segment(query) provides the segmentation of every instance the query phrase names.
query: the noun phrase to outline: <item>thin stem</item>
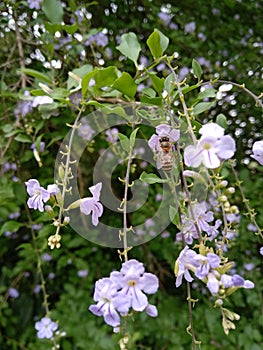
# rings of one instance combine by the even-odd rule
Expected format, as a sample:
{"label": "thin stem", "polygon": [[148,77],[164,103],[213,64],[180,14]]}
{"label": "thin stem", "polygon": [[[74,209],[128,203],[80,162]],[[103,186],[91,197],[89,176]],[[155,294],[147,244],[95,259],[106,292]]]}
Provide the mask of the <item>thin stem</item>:
{"label": "thin stem", "polygon": [[77,125],[79,121],[79,119],[85,107],[86,106],[82,105],[72,127],[72,131],[70,135],[69,143],[67,149],[66,159],[66,163],[64,169],[64,177],[62,181],[63,186],[62,187],[61,199],[61,203],[57,220],[58,224],[55,235],[58,236],[60,231],[61,226],[62,216],[64,211],[64,207],[65,195],[68,189],[67,190],[68,177],[70,169],[70,163],[71,163],[70,159],[71,155],[71,151],[75,130],[77,129]]}
{"label": "thin stem", "polygon": [[236,170],[234,169],[233,162],[230,161],[230,165],[236,181],[236,184],[240,192],[242,199],[243,202],[246,208],[248,214],[250,218],[252,224],[257,228],[257,232],[256,234],[260,236],[263,240],[263,229],[260,228],[255,218],[256,214],[254,210],[250,208],[249,204],[249,200],[246,198],[243,190],[241,186],[241,182],[238,177]]}
{"label": "thin stem", "polygon": [[123,251],[125,262],[128,261],[128,253],[127,234],[128,229],[127,224],[127,201],[129,184],[130,176],[130,171],[132,160],[133,147],[130,147],[128,157],[128,161],[126,171],[125,180],[125,184],[123,202],[123,233],[122,231],[123,239],[123,247],[124,251]]}
{"label": "thin stem", "polygon": [[[14,14],[15,30],[17,46],[18,50],[20,65],[21,70],[25,69],[25,60],[24,56],[22,39],[17,22],[17,14],[16,10],[14,10]],[[26,76],[23,72],[21,75],[21,80],[22,88],[25,89],[26,87]]]}
{"label": "thin stem", "polygon": [[262,94],[259,96],[256,95],[248,89],[246,88],[244,84],[239,84],[231,81],[219,80],[215,80],[217,81],[211,83],[215,84],[213,83],[218,83],[231,84],[239,88],[244,91],[252,97],[261,108],[263,108],[263,103],[262,103],[260,98],[262,98]]}
{"label": "thin stem", "polygon": [[33,244],[34,250],[37,260],[37,270],[40,280],[41,284],[41,288],[43,295],[43,304],[45,311],[47,317],[50,313],[48,299],[48,294],[45,285],[46,284],[42,268],[42,263],[41,259],[37,245],[37,238],[35,232],[32,227],[33,222],[32,221],[31,214],[26,204],[25,206],[27,215],[30,228],[31,234],[33,240]]}

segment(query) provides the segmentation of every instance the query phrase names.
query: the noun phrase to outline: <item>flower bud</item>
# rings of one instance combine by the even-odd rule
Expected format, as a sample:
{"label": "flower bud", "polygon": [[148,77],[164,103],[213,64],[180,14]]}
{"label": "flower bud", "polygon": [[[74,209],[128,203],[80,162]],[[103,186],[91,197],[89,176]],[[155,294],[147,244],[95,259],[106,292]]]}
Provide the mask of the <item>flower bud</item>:
{"label": "flower bud", "polygon": [[70,217],[68,216],[66,216],[63,221],[63,225],[65,225],[69,224],[70,220]]}
{"label": "flower bud", "polygon": [[55,217],[54,211],[53,210],[51,206],[47,205],[44,207],[45,210],[52,219]]}

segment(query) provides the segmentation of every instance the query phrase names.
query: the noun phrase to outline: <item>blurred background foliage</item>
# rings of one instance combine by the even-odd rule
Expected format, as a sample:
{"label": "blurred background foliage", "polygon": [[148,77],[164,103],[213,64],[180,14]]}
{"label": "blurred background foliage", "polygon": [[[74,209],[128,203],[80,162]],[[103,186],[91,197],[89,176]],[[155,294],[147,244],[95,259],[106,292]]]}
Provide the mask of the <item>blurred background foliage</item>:
{"label": "blurred background foliage", "polygon": [[[243,84],[257,96],[262,92],[262,78],[263,32],[262,21],[263,5],[262,1],[227,0],[221,1],[190,0],[171,2],[141,0],[111,1],[54,1],[50,10],[50,1],[45,0],[40,10],[30,9],[27,1],[0,1],[0,36],[1,44],[0,57],[1,77],[0,134],[1,168],[0,191],[0,263],[1,267],[0,288],[1,297],[0,318],[0,347],[4,350],[33,349],[50,349],[50,342],[37,340],[34,324],[43,315],[42,296],[37,268],[36,250],[41,260],[53,319],[59,321],[59,327],[68,334],[61,341],[61,348],[66,350],[97,349],[116,349],[118,338],[102,320],[90,314],[87,307],[92,303],[93,286],[96,280],[119,268],[119,259],[115,250],[96,246],[77,235],[69,228],[64,231],[63,248],[50,252],[46,242],[53,229],[47,216],[28,210],[26,206],[27,195],[23,183],[30,178],[37,178],[43,186],[53,182],[54,163],[60,143],[69,130],[65,123],[72,123],[75,117],[75,111],[63,102],[63,90],[60,104],[57,109],[49,111],[42,106],[33,108],[24,91],[39,90],[38,82],[50,82],[53,88],[69,88],[68,72],[85,66],[85,72],[94,67],[114,66],[135,76],[134,65],[116,50],[122,34],[133,31],[138,37],[143,48],[138,63],[150,66],[152,58],[145,42],[156,27],[170,39],[167,55],[176,54],[179,75],[192,83],[191,62],[194,57],[203,68],[203,80],[217,79]],[[241,317],[236,330],[225,336],[222,329],[219,312],[211,309],[209,298],[197,285],[192,297],[200,299],[194,310],[197,338],[202,341],[202,350],[228,349],[259,350],[263,347],[262,282],[262,258],[259,254],[260,241],[248,228],[249,220],[244,215],[241,221],[238,239],[232,246],[230,257],[236,261],[238,272],[256,283],[255,289],[240,291],[228,302]],[[148,271],[157,274],[160,280],[160,292],[151,300],[158,306],[159,314],[158,319],[150,319],[143,314],[137,315],[134,323],[130,327],[131,340],[130,349],[190,349],[191,339],[185,330],[188,325],[185,288],[174,289],[173,264],[179,253],[171,228],[171,235],[165,238],[160,235],[150,242],[132,250],[132,256],[144,262]],[[229,125],[228,132],[235,137],[237,144],[236,166],[245,194],[258,213],[258,221],[263,227],[262,180],[263,168],[249,158],[253,142],[262,138],[262,110],[255,105],[255,100],[235,85],[231,90],[218,92],[216,106],[197,117],[201,123],[214,118],[218,113],[225,113]],[[39,148],[41,141],[45,142],[45,150],[41,154],[42,168],[37,161],[30,147],[35,142]],[[106,141],[98,139],[97,145],[91,145],[91,164]],[[91,174],[89,169],[83,169],[84,187],[90,186]],[[169,75],[167,68],[161,64],[155,68],[159,77]],[[244,209],[238,190],[232,197],[233,203]],[[39,76],[20,74],[25,69],[33,69],[45,75]],[[234,179],[226,168],[225,175],[234,183]],[[143,80],[141,88],[147,87],[150,82]],[[87,271],[86,276],[80,277],[79,271]],[[9,292],[14,288],[19,295]]]}

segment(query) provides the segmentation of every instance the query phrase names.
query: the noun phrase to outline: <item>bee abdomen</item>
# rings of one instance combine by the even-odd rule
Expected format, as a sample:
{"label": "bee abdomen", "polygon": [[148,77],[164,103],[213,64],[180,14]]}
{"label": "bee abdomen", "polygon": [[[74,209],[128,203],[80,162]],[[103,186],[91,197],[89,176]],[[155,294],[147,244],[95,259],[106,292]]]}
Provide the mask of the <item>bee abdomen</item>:
{"label": "bee abdomen", "polygon": [[171,171],[172,167],[172,164],[168,162],[166,162],[162,164],[162,169],[167,172]]}

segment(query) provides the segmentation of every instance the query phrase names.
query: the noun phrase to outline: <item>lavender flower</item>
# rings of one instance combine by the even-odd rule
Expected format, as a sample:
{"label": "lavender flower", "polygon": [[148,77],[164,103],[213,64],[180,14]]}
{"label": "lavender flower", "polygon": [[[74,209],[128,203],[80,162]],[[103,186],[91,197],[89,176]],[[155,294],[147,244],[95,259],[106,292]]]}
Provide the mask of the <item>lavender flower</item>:
{"label": "lavender flower", "polygon": [[198,267],[196,268],[195,275],[198,278],[202,280],[203,278],[207,277],[207,276],[211,269],[219,267],[221,261],[220,257],[213,253],[209,253],[205,256],[200,254],[197,254],[194,258],[198,264]]}
{"label": "lavender flower", "polygon": [[134,259],[132,259],[122,264],[121,272],[115,271],[110,274],[111,280],[115,283],[118,289],[120,289],[119,294],[125,297],[130,296],[130,301],[129,306],[133,308],[136,311],[143,311],[148,305],[148,301],[147,296],[143,293],[153,294],[157,291],[158,287],[158,278],[154,275],[150,273],[146,273],[143,264]]}
{"label": "lavender flower", "polygon": [[8,293],[10,297],[14,298],[14,299],[19,297],[19,291],[18,293],[17,289],[11,287],[10,289],[9,287]]}
{"label": "lavender flower", "polygon": [[229,159],[234,155],[235,149],[235,142],[233,138],[228,135],[224,135],[224,129],[215,123],[208,123],[201,128],[199,132],[202,136],[196,145],[191,145],[186,147],[184,153],[184,160],[186,165],[192,167],[198,167],[202,163],[208,168],[214,169],[220,166],[221,160]]}
{"label": "lavender flower", "polygon": [[113,327],[116,327],[120,325],[120,317],[117,311],[121,312],[125,314],[129,311],[129,298],[118,294],[116,285],[114,283],[110,278],[102,278],[96,282],[95,287],[94,297],[92,298],[98,303],[95,305],[90,305],[89,310],[97,316],[103,316],[105,322]]}
{"label": "lavender flower", "polygon": [[52,339],[53,337],[53,332],[57,330],[58,326],[57,323],[53,322],[50,318],[46,317],[45,317],[40,320],[41,321],[36,322],[35,327],[35,328],[38,332],[37,333],[37,337],[40,339],[46,338],[48,339]]}
{"label": "lavender flower", "polygon": [[258,141],[254,143],[252,148],[253,154],[252,153],[251,157],[258,161],[260,165],[263,165],[263,139],[262,141]]}
{"label": "lavender flower", "polygon": [[106,133],[106,140],[110,143],[115,143],[118,139],[118,130],[117,128],[114,128],[106,130],[105,135]]}
{"label": "lavender flower", "polygon": [[[39,148],[39,152],[42,153],[44,152],[45,146],[45,142],[40,142]],[[33,151],[34,150],[36,149],[36,146],[34,142],[30,147]]]}
{"label": "lavender flower", "polygon": [[92,212],[92,224],[97,227],[99,220],[98,222],[98,218],[102,215],[103,211],[103,207],[102,205],[99,201],[101,189],[102,188],[102,184],[101,182],[89,188],[90,192],[92,193],[93,197],[90,197],[82,199],[81,200],[80,206],[80,210],[83,214],[88,215]]}
{"label": "lavender flower", "polygon": [[157,308],[153,305],[149,304],[146,295],[143,293],[152,294],[158,290],[158,280],[156,276],[150,273],[146,273],[143,264],[134,259],[132,259],[122,264],[121,272],[115,271],[110,274],[110,278],[103,278],[96,282],[95,286],[94,299],[97,303],[96,305],[90,305],[89,310],[97,316],[103,316],[106,323],[114,327],[119,327],[120,323],[120,317],[119,312],[123,316],[127,315],[131,306],[136,311],[146,311],[147,315],[155,318],[158,314]]}
{"label": "lavender flower", "polygon": [[158,16],[162,22],[164,26],[168,26],[169,25],[171,21],[173,16],[170,14],[162,12],[160,12],[159,11]]}
{"label": "lavender flower", "polygon": [[25,183],[27,187],[27,192],[32,197],[28,199],[27,204],[30,209],[38,209],[41,213],[42,211],[43,213],[44,209],[43,203],[49,200],[50,196],[50,193],[42,187],[40,185],[37,179],[30,179],[29,181],[25,182]]}
{"label": "lavender flower", "polygon": [[78,277],[83,278],[88,276],[88,270],[84,269],[86,270],[79,270],[77,273]]}
{"label": "lavender flower", "polygon": [[263,247],[261,247],[259,251],[262,256],[263,256]]}
{"label": "lavender flower", "polygon": [[185,34],[191,33],[195,32],[196,28],[196,24],[193,20],[192,22],[187,23],[185,26],[184,30]]}
{"label": "lavender flower", "polygon": [[78,135],[84,139],[85,140],[89,141],[91,140],[93,135],[95,132],[90,126],[88,123],[86,118],[81,118],[81,124],[79,128],[78,129]]}
{"label": "lavender flower", "polygon": [[254,284],[252,281],[248,280],[244,280],[240,275],[236,274],[235,274],[232,276],[226,275],[228,274],[223,274],[221,277],[221,281],[225,288],[236,287],[240,288],[241,287],[248,289],[254,288]]}
{"label": "lavender flower", "polygon": [[[17,107],[14,111],[16,118],[20,118],[18,117],[21,116],[23,117],[28,114],[32,112],[33,108],[32,101],[28,100],[23,100],[23,99],[18,102]],[[30,96],[30,92],[25,90],[24,95],[26,97]]]}
{"label": "lavender flower", "polygon": [[207,277],[208,281],[207,282],[207,286],[211,294],[217,294],[219,290],[219,282],[217,277],[216,276],[216,271],[212,271],[210,272],[209,272]]}
{"label": "lavender flower", "polygon": [[188,282],[192,282],[194,280],[193,279],[190,274],[189,270],[194,271],[196,270],[197,264],[196,260],[193,258],[196,256],[196,252],[192,250],[187,246],[181,251],[181,252],[176,262],[175,267],[175,275],[177,276],[176,281],[176,287],[179,287],[182,283],[182,278],[184,277]]}
{"label": "lavender flower", "polygon": [[197,226],[201,232],[206,232],[210,240],[214,239],[218,234],[218,229],[221,224],[221,220],[217,219],[214,226],[209,224],[214,220],[214,216],[212,211],[207,211],[207,206],[205,202],[195,203],[192,208],[194,218],[186,218],[182,215],[181,220],[182,218],[182,231],[176,234],[176,241],[181,241],[184,235],[184,241],[188,244],[192,244],[193,240],[198,238]]}
{"label": "lavender flower", "polygon": [[89,38],[85,41],[85,45],[87,46],[91,46],[90,45],[94,44],[101,47],[105,47],[108,43],[109,40],[108,39],[107,35],[102,32],[97,32],[99,33],[89,36]]}
{"label": "lavender flower", "polygon": [[149,147],[154,151],[159,151],[159,141],[160,137],[164,137],[165,136],[170,138],[168,139],[172,142],[177,142],[180,136],[180,131],[175,129],[172,129],[171,126],[170,126],[166,124],[161,124],[156,127],[156,131],[157,135],[155,134],[152,135],[148,142]]}

